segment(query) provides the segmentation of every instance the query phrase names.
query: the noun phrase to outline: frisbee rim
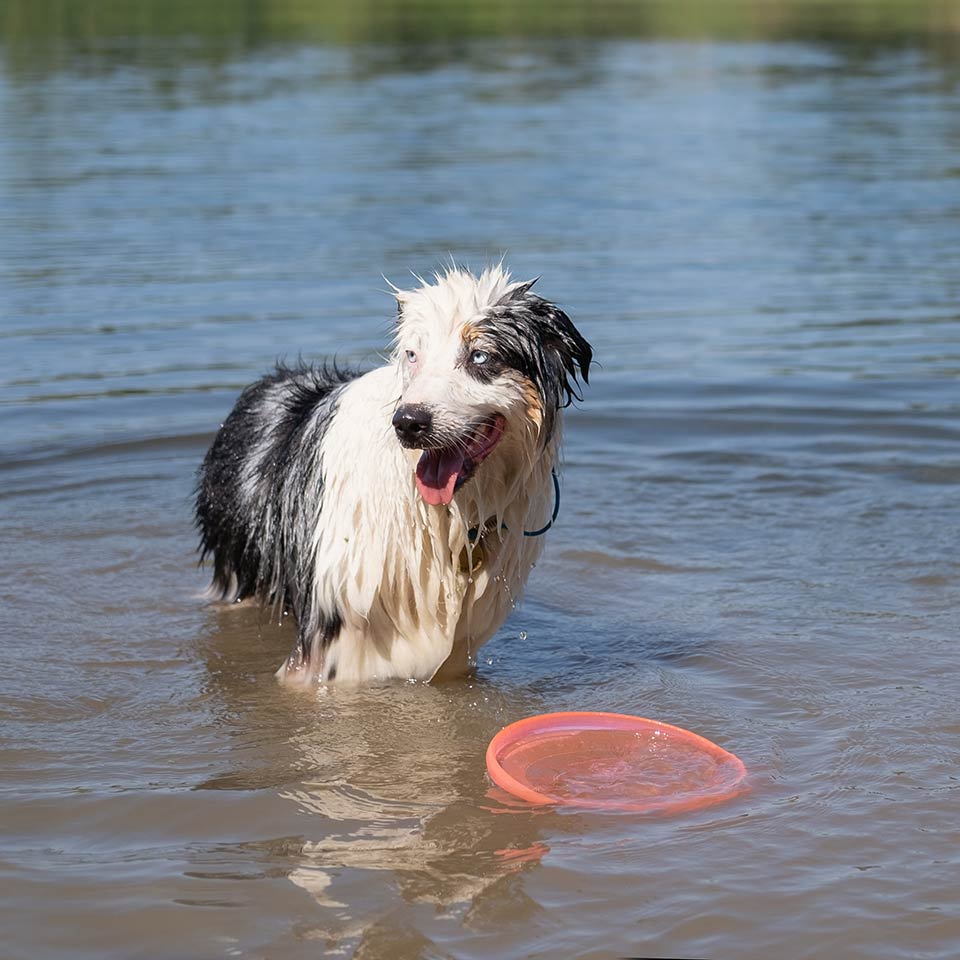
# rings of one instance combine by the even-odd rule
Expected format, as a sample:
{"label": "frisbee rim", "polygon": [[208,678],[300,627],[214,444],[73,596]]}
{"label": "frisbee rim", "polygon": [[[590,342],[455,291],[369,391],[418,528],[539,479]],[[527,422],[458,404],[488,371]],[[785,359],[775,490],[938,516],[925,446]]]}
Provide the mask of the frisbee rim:
{"label": "frisbee rim", "polygon": [[[495,784],[513,796],[534,804],[639,812],[684,812],[703,808],[729,799],[745,791],[746,767],[740,758],[699,734],[663,721],[629,714],[587,711],[564,711],[527,717],[505,726],[491,739],[486,751],[486,764],[488,775]],[[502,767],[499,755],[507,745],[518,741],[531,730],[576,728],[586,722],[601,729],[628,729],[651,726],[672,732],[716,759],[731,763],[737,772],[736,780],[722,790],[704,795],[633,802],[621,800],[572,800],[543,793],[517,779]]]}

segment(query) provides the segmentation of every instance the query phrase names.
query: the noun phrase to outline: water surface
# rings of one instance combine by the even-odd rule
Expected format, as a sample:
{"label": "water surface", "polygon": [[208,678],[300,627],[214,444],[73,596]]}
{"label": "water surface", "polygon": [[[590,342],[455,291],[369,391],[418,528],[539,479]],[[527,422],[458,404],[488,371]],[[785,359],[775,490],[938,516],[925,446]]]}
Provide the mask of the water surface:
{"label": "water surface", "polygon": [[[181,32],[19,35],[0,52],[0,478],[4,553],[0,560],[0,879],[6,956],[27,957],[710,957],[942,957],[958,952],[958,535],[960,480],[960,78],[946,33],[888,43],[798,36],[774,42],[678,37],[514,34],[304,43],[265,28],[263,43]],[[189,507],[196,465],[240,388],[280,358],[331,356],[370,366],[387,346],[392,308],[381,273],[399,284],[452,254],[477,268],[506,252],[513,271],[565,306],[594,345],[598,362],[584,404],[568,417],[562,512],[523,604],[483,652],[474,682],[324,690],[315,699],[278,689],[271,674],[290,645],[292,629],[248,608],[218,609],[203,604]],[[750,794],[710,810],[664,818],[512,809],[488,793],[483,749],[500,726],[535,712],[574,709],[638,713],[693,729],[741,756],[750,770]]]}

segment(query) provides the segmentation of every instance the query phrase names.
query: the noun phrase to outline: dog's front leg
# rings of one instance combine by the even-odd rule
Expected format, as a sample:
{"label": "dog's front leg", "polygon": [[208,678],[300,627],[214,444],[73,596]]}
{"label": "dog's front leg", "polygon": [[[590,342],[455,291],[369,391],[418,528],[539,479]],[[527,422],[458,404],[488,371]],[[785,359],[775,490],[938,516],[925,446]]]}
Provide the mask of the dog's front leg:
{"label": "dog's front leg", "polygon": [[335,678],[335,663],[327,669],[327,651],[339,632],[339,624],[328,623],[308,634],[301,629],[290,653],[275,675],[282,683],[297,687],[306,688]]}

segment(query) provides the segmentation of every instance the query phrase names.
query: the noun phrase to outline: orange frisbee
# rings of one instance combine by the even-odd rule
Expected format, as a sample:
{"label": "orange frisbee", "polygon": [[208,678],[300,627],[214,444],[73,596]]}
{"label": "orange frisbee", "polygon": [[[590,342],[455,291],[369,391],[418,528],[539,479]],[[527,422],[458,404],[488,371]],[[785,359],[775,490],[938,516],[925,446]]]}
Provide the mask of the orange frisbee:
{"label": "orange frisbee", "polygon": [[514,796],[533,803],[640,812],[676,812],[696,810],[743,793],[746,768],[739,758],[699,735],[667,723],[629,715],[598,712],[562,712],[525,718],[504,728],[491,740],[486,753],[487,770],[494,783]]}

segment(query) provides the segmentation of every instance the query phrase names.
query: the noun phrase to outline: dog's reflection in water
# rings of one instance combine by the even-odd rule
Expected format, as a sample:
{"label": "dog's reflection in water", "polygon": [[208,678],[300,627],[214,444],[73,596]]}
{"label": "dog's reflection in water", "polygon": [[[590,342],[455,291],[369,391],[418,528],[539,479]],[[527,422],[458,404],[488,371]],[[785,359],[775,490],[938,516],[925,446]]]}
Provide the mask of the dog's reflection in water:
{"label": "dog's reflection in water", "polygon": [[308,694],[282,687],[265,669],[264,647],[280,649],[289,641],[290,627],[267,623],[257,608],[236,606],[211,610],[211,635],[203,640],[211,694],[225,704],[233,732],[230,761],[233,771],[204,786],[274,788],[287,809],[274,810],[287,837],[277,840],[271,860],[294,884],[313,895],[320,909],[298,923],[296,937],[323,940],[328,951],[340,945],[348,953],[371,938],[396,936],[404,929],[417,940],[417,912],[443,913],[476,929],[526,919],[540,909],[522,893],[521,874],[535,866],[547,851],[540,834],[548,818],[556,829],[558,816],[492,794],[483,759],[489,739],[506,723],[544,708],[530,691],[475,679],[441,684],[393,682],[359,688],[331,685]]}
{"label": "dog's reflection in water", "polygon": [[[289,878],[331,909],[334,925],[324,933],[334,937],[362,936],[370,921],[395,912],[397,890],[407,904],[430,904],[473,923],[492,922],[504,909],[513,917],[524,910],[524,899],[512,879],[524,868],[536,864],[548,849],[539,839],[538,821],[544,812],[515,803],[491,790],[484,769],[484,751],[490,736],[502,725],[503,697],[491,693],[484,684],[456,684],[435,688],[420,684],[415,687],[330,691],[331,708],[339,714],[329,730],[324,723],[298,733],[293,741],[317,774],[282,792],[303,812],[313,815],[329,832],[302,845],[301,861]],[[332,750],[326,737],[335,729],[345,735]],[[389,876],[388,883],[372,882],[371,872]]]}

